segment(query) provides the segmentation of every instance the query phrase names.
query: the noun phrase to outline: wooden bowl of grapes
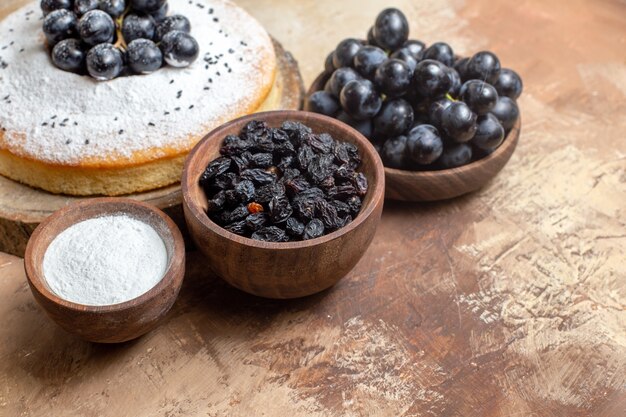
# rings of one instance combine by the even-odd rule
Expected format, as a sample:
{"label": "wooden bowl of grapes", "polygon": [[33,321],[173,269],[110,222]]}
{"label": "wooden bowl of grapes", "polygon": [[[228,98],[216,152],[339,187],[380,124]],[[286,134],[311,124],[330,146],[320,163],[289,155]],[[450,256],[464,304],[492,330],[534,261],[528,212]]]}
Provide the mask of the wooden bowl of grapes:
{"label": "wooden bowl of grapes", "polygon": [[276,299],[299,298],[320,292],[334,285],[354,267],[364,254],[374,237],[383,209],[385,176],[382,162],[372,144],[355,129],[332,118],[317,114],[298,111],[273,111],[246,116],[227,123],[206,135],[190,153],[186,161],[181,182],[185,217],[191,237],[205,257],[207,266],[230,285],[253,295]]}
{"label": "wooden bowl of grapes", "polygon": [[[500,145],[493,150],[488,151],[482,150],[470,143],[457,144],[451,145],[458,153],[447,156],[451,159],[458,158],[465,159],[460,166],[446,167],[443,154],[435,163],[427,165],[404,161],[400,162],[388,156],[389,150],[385,146],[386,141],[375,138],[375,133],[367,134],[372,131],[371,127],[348,116],[340,109],[338,114],[334,116],[359,130],[370,138],[383,159],[386,182],[385,197],[392,200],[415,202],[438,201],[458,197],[477,190],[485,185],[502,170],[511,157],[517,145],[521,128],[520,116],[505,133]],[[318,91],[329,90],[327,82],[332,74],[323,73],[313,82],[305,100],[305,110],[312,95]],[[417,119],[412,130],[421,123]],[[428,112],[428,106],[421,111]],[[425,130],[424,125],[418,129]],[[406,140],[406,136],[398,141]],[[404,146],[403,143],[395,146]],[[402,169],[397,168],[401,165]]]}

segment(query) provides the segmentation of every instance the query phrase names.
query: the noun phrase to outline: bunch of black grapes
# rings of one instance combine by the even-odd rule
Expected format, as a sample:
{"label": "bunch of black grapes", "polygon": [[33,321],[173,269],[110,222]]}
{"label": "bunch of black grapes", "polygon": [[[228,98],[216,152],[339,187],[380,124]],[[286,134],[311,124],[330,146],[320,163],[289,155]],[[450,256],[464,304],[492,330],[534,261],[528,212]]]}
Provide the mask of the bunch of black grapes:
{"label": "bunch of black grapes", "polygon": [[350,125],[369,138],[378,150],[386,166],[406,170],[429,170],[453,168],[464,165],[488,155],[500,146],[520,115],[516,101],[522,91],[522,80],[515,71],[501,67],[498,57],[492,52],[482,51],[465,58],[457,56],[446,42],[437,42],[427,47],[422,41],[408,39],[409,27],[407,19],[399,9],[389,8],[379,14],[365,41],[345,38],[327,57],[323,77],[326,81],[323,89],[308,96],[304,109],[334,117]]}
{"label": "bunch of black grapes", "polygon": [[59,68],[66,71],[89,75],[99,81],[108,81],[121,75],[142,74],[149,74],[159,69],[165,64],[175,67],[186,67],[197,59],[199,52],[198,42],[190,35],[191,27],[189,20],[185,16],[179,15],[167,16],[169,8],[168,0],[41,0],[41,8],[44,14],[43,29],[48,45],[51,49],[52,62]]}

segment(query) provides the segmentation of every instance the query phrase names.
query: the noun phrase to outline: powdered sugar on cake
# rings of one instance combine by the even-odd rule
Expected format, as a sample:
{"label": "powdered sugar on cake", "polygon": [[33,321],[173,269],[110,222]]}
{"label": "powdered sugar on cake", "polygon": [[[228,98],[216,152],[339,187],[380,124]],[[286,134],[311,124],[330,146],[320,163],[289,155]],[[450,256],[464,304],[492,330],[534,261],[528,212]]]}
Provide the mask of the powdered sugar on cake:
{"label": "powdered sugar on cake", "polygon": [[0,23],[0,146],[19,156],[65,165],[131,160],[135,155],[148,153],[156,159],[166,150],[183,150],[188,148],[190,140],[254,104],[260,91],[273,82],[274,71],[261,66],[276,63],[271,40],[260,24],[240,8],[225,0],[180,0],[172,2],[170,14],[183,14],[191,21],[192,33],[200,45],[200,56],[196,62],[184,69],[165,67],[150,75],[122,77],[108,82],[98,82],[91,78],[58,70],[51,62],[43,41],[41,14],[37,1],[15,12]]}

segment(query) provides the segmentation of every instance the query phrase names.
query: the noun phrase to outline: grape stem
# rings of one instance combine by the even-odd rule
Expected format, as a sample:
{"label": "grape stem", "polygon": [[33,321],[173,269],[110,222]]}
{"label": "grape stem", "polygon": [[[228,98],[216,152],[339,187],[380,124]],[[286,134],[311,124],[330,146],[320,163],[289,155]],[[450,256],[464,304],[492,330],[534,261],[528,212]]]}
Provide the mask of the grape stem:
{"label": "grape stem", "polygon": [[459,100],[454,99],[450,94],[451,93],[446,93],[445,97],[451,101],[455,102]]}
{"label": "grape stem", "polygon": [[130,11],[130,5],[127,5],[123,13],[115,20],[117,40],[114,46],[122,51],[126,51],[127,48],[127,44],[123,36],[122,32],[122,28],[123,22],[125,18]]}

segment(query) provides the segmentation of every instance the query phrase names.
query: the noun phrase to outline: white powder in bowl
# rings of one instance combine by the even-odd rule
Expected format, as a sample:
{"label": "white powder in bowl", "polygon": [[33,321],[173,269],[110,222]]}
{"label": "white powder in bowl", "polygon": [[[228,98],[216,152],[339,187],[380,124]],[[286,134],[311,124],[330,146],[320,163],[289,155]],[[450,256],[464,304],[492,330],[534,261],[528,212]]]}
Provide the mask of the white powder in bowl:
{"label": "white powder in bowl", "polygon": [[168,256],[164,242],[151,225],[122,214],[89,219],[73,225],[59,234],[51,243],[45,253],[43,263],[43,274],[51,291],[65,300],[85,305],[98,306],[115,304],[127,301],[144,294],[156,285],[163,277],[167,268]]}

